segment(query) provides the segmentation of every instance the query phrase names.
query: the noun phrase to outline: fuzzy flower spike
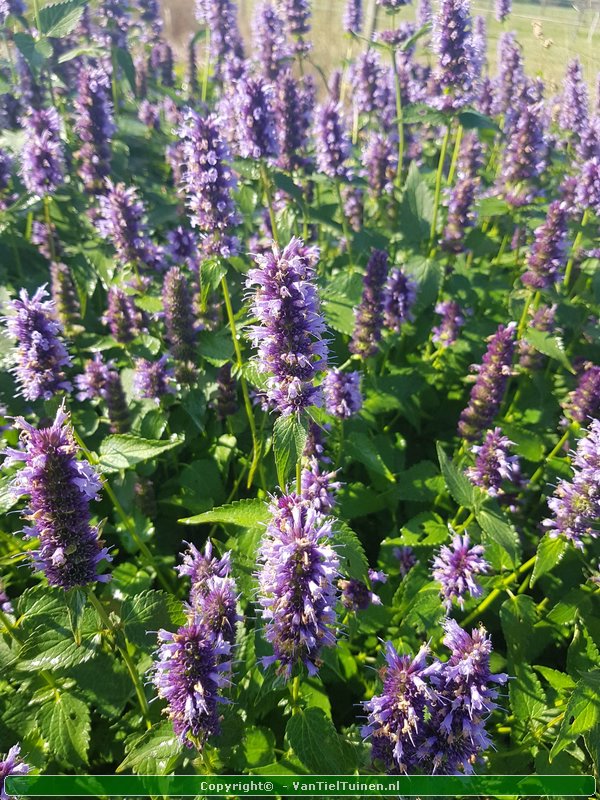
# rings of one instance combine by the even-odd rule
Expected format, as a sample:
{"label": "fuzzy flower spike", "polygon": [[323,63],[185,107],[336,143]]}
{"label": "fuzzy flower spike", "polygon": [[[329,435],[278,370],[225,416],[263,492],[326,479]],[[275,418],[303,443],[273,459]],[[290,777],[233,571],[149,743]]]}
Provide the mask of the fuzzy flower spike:
{"label": "fuzzy flower spike", "polygon": [[57,586],[66,590],[78,586],[85,586],[98,581],[107,582],[110,576],[98,574],[98,563],[111,558],[100,537],[99,527],[90,525],[90,500],[98,500],[102,482],[88,461],[77,460],[79,448],[75,440],[70,418],[63,405],[58,410],[53,424],[47,428],[35,429],[19,416],[15,420],[15,428],[21,431],[22,450],[6,448],[7,466],[24,462],[24,466],[15,477],[10,491],[17,497],[28,495],[30,499],[25,518],[32,524],[23,531],[27,538],[39,538],[39,548],[33,552],[34,565],[36,569],[44,572],[51,586]]}
{"label": "fuzzy flower spike", "polygon": [[258,351],[258,367],[261,372],[270,374],[267,385],[267,397],[282,415],[298,413],[311,405],[321,405],[321,390],[314,384],[315,376],[327,366],[328,350],[325,335],[325,323],[322,316],[314,278],[318,252],[315,248],[305,247],[300,239],[294,237],[282,251],[274,244],[271,252],[254,257],[258,267],[248,272],[247,287],[254,290],[252,309],[260,324],[250,327],[250,338]]}

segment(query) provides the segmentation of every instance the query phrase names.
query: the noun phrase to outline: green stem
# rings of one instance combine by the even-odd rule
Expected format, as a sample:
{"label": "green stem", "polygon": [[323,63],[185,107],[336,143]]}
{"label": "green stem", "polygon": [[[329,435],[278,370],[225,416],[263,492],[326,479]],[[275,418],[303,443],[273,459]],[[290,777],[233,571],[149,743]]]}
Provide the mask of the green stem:
{"label": "green stem", "polygon": [[[152,725],[149,706],[139,674],[127,648],[128,642],[123,631],[115,628],[101,602],[96,596],[92,589],[88,589],[87,595],[98,614],[102,622],[105,626],[113,635],[116,646],[124,662],[133,683],[140,707],[147,729],[151,729]],[[120,644],[118,640],[119,636],[123,637],[124,643]]]}
{"label": "green stem", "polygon": [[589,210],[585,208],[580,225],[580,228],[574,241],[569,260],[566,267],[563,284],[566,290],[568,288],[570,281],[575,258],[579,249],[583,235],[583,229],[587,223],[589,216]]}
{"label": "green stem", "polygon": [[402,185],[402,176],[404,156],[404,149],[405,143],[403,117],[402,98],[402,94],[395,49],[391,48],[391,53],[392,65],[394,77],[398,139],[398,159],[396,177],[396,184],[400,189]]}
{"label": "green stem", "polygon": [[568,439],[571,431],[569,427],[564,433],[558,442],[552,450],[543,460],[530,479],[530,485],[534,484],[538,478],[542,475],[545,465],[561,450]]}
{"label": "green stem", "polygon": [[512,582],[516,581],[518,577],[529,571],[534,566],[536,559],[535,555],[505,579],[500,587],[493,590],[461,623],[462,628],[470,624],[482,614]]}
{"label": "green stem", "polygon": [[346,243],[351,266],[353,266],[353,261],[351,241],[349,229],[345,213],[341,189],[341,182],[338,177],[335,182],[337,196],[340,210],[343,234]]}
{"label": "green stem", "polygon": [[206,102],[210,69],[210,58],[211,36],[211,31],[210,27],[206,27],[206,56],[204,65],[202,81],[201,98],[203,103]]}
{"label": "green stem", "polygon": [[290,690],[291,691],[292,711],[292,715],[299,713],[300,710],[299,705],[300,681],[300,676],[296,675],[293,679]]}
{"label": "green stem", "polygon": [[463,128],[460,123],[457,128],[456,138],[450,167],[447,182],[448,186],[452,184],[456,172],[462,139],[463,133]]}
{"label": "green stem", "polygon": [[247,416],[253,444],[253,454],[246,487],[250,488],[259,462],[261,449],[258,442],[256,432],[256,426],[248,389],[247,382],[242,372],[243,364],[243,359],[241,350],[238,339],[234,315],[226,277],[224,275],[221,280],[221,285],[223,293],[237,365],[240,372],[240,382]]}
{"label": "green stem", "polygon": [[56,256],[53,232],[53,228],[51,218],[51,198],[46,194],[43,199],[44,215],[46,225],[48,230],[47,234],[48,238],[48,244],[51,255],[51,259],[53,263],[56,261]]}
{"label": "green stem", "polygon": [[32,4],[33,6],[34,16],[38,32],[42,33],[42,28],[40,18],[39,0],[33,0]]}
{"label": "green stem", "polygon": [[443,173],[446,154],[450,133],[450,127],[447,125],[441,148],[436,176],[436,181],[434,199],[433,215],[430,232],[430,248],[434,248],[434,243],[437,231],[437,223]]}
{"label": "green stem", "polygon": [[536,307],[539,303],[541,296],[539,291],[535,293],[531,291],[528,294],[518,326],[517,333],[517,339],[521,339],[527,326],[529,310],[532,304]]}
{"label": "green stem", "polygon": [[260,167],[260,173],[264,192],[268,208],[273,240],[279,245],[279,240],[276,220],[273,202],[272,190],[270,177],[265,164],[261,162]]}

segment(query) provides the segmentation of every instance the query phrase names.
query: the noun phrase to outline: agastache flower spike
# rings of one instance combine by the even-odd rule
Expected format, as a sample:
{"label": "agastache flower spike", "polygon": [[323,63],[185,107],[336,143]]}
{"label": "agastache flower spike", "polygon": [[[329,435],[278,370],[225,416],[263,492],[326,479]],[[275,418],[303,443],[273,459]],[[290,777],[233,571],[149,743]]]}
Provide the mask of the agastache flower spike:
{"label": "agastache flower spike", "polygon": [[471,546],[469,536],[465,533],[462,537],[458,535],[453,536],[451,546],[443,545],[434,559],[432,575],[434,580],[438,581],[441,585],[441,594],[444,605],[449,612],[455,599],[462,609],[464,605],[465,595],[469,594],[473,597],[480,597],[482,589],[475,579],[477,575],[486,573],[489,569],[489,563],[483,558],[484,548],[480,545]]}
{"label": "agastache flower spike", "polygon": [[515,103],[514,110],[511,115],[512,121],[508,129],[508,141],[504,153],[501,173],[506,199],[512,205],[518,207],[531,202],[537,194],[537,182],[546,167],[547,151],[547,143],[542,115],[542,104],[536,100],[531,86]]}
{"label": "agastache flower spike", "polygon": [[581,209],[592,211],[596,216],[600,216],[600,156],[595,156],[585,161],[582,166],[575,192],[575,200]]}
{"label": "agastache flower spike", "polygon": [[503,33],[499,40],[497,61],[499,68],[495,95],[494,112],[498,114],[505,114],[511,107],[524,86],[525,80],[524,62],[521,48],[515,38],[514,33]]}
{"label": "agastache flower spike", "polygon": [[371,132],[362,153],[362,161],[365,168],[368,185],[374,197],[379,200],[392,192],[397,170],[397,150],[389,136],[384,135],[378,132]]}
{"label": "agastache flower spike", "polygon": [[570,60],[567,67],[558,121],[563,130],[569,134],[582,135],[588,123],[589,117],[589,102],[587,85],[583,75],[582,65],[577,57]]}
{"label": "agastache flower spike", "polygon": [[310,76],[304,76],[302,83],[296,80],[289,69],[285,69],[278,77],[274,88],[273,103],[279,154],[277,161],[278,166],[283,169],[289,171],[304,164],[307,160],[305,155],[312,119],[315,94],[315,86]]}
{"label": "agastache flower spike", "polygon": [[105,364],[101,353],[96,353],[93,359],[87,361],[84,366],[84,373],[75,377],[75,385],[78,390],[77,399],[81,401],[88,400],[95,400],[101,398],[107,382],[109,370],[113,364]]}
{"label": "agastache flower spike", "polygon": [[251,327],[249,335],[258,352],[259,371],[270,374],[267,384],[267,397],[283,415],[299,412],[311,405],[321,404],[321,390],[314,385],[315,376],[327,366],[328,347],[324,336],[326,328],[322,317],[314,279],[318,250],[305,247],[300,239],[293,238],[282,251],[274,244],[271,253],[254,256],[258,268],[248,271],[247,288],[255,290],[252,309],[260,324]]}
{"label": "agastache flower spike", "polygon": [[568,251],[568,220],[566,204],[558,199],[549,204],[546,221],[535,230],[534,236],[535,240],[533,244],[527,260],[527,270],[522,277],[523,283],[531,288],[536,290],[549,288],[561,278],[567,261]]}
{"label": "agastache flower spike", "polygon": [[157,249],[150,240],[145,220],[145,208],[134,187],[126,187],[124,183],[114,184],[111,179],[106,178],[106,193],[99,196],[99,213],[96,219],[96,224],[99,234],[113,244],[119,259],[125,263],[154,268],[158,265]]}
{"label": "agastache flower spike", "polygon": [[232,66],[242,61],[244,57],[243,45],[237,22],[237,6],[230,0],[196,0],[196,19],[210,31],[210,54],[214,67],[217,80],[222,80],[229,71]]}
{"label": "agastache flower spike", "polygon": [[[5,779],[11,775],[27,775],[29,771],[29,767],[20,757],[20,745],[16,744],[9,749],[8,753],[0,758],[0,800],[10,800],[5,790]],[[3,24],[2,20],[0,18],[0,24]]]}
{"label": "agastache flower spike", "polygon": [[129,413],[127,400],[124,391],[119,372],[111,365],[106,376],[106,381],[102,392],[102,396],[105,401],[107,406],[111,432],[116,433],[126,433],[129,429]]}
{"label": "agastache flower spike", "polygon": [[503,493],[502,487],[505,482],[512,484],[513,488],[519,487],[521,481],[519,460],[517,456],[509,455],[509,448],[513,443],[502,432],[500,428],[497,427],[486,432],[482,445],[473,446],[472,451],[476,456],[475,465],[467,470],[467,474],[471,481],[485,490],[491,497],[496,497]]}
{"label": "agastache flower spike", "polygon": [[346,4],[343,19],[343,29],[348,33],[360,33],[362,26],[363,9],[362,8],[362,0],[346,0]]}
{"label": "agastache flower spike", "polygon": [[450,192],[447,221],[442,236],[442,249],[452,253],[459,253],[465,250],[465,236],[474,225],[476,216],[473,208],[479,184],[479,179],[468,176],[460,178]]}
{"label": "agastache flower spike", "polygon": [[474,69],[475,63],[472,34],[472,25],[469,0],[441,0],[439,12],[433,19],[433,44],[438,57],[438,63],[434,75],[442,93],[437,100],[442,108],[460,108],[472,99],[474,81],[476,77]]}
{"label": "agastache flower spike", "polygon": [[384,290],[384,320],[387,328],[398,333],[406,322],[414,320],[413,307],[416,300],[417,288],[415,281],[400,268],[394,268],[389,275]]}
{"label": "agastache flower spike", "polygon": [[161,629],[158,633],[159,648],[152,678],[160,698],[166,700],[167,706],[163,711],[172,722],[174,731],[184,745],[190,748],[194,746],[202,749],[208,738],[220,732],[218,705],[227,701],[220,694],[221,690],[229,685],[230,662],[226,660],[232,647],[220,637],[213,634],[207,626],[192,623],[179,628],[175,634]]}
{"label": "agastache flower spike", "polygon": [[110,175],[111,139],[115,131],[112,102],[110,98],[111,86],[110,78],[106,71],[100,67],[84,66],[78,76],[78,91],[75,101],[75,120],[74,129],[83,143],[77,154],[81,164],[80,172],[86,191],[100,191],[105,187],[105,179]]}
{"label": "agastache flower spike", "polygon": [[432,340],[438,347],[446,348],[452,346],[456,341],[461,329],[465,323],[465,319],[459,305],[456,301],[448,300],[438,303],[435,307],[435,312],[443,317],[439,325],[433,327]]}
{"label": "agastache flower spike", "polygon": [[98,574],[98,564],[103,560],[110,561],[111,557],[100,538],[99,528],[90,524],[89,501],[98,499],[102,481],[88,462],[76,459],[80,451],[75,439],[69,416],[62,405],[58,410],[53,425],[37,430],[20,417],[15,419],[15,428],[21,431],[22,450],[7,448],[7,465],[24,462],[24,466],[15,476],[11,489],[15,496],[29,495],[29,504],[25,516],[32,524],[23,531],[27,538],[39,538],[39,548],[32,552],[34,568],[44,572],[50,585],[66,589],[88,585],[97,581],[106,582],[110,576]]}
{"label": "agastache flower spike", "polygon": [[212,244],[225,255],[229,254],[233,243],[228,231],[238,221],[232,194],[237,185],[229,164],[230,154],[220,135],[220,126],[214,114],[202,119],[195,111],[188,110],[179,132],[181,137],[184,166],[182,176],[182,187],[185,192],[192,226],[209,235],[204,245]]}
{"label": "agastache flower spike", "polygon": [[54,302],[43,299],[48,296],[45,287],[39,287],[31,299],[25,289],[21,290],[19,298],[11,301],[8,306],[14,313],[8,317],[4,318],[9,336],[16,341],[14,372],[20,387],[20,392],[26,400],[33,401],[40,399],[49,400],[59,391],[71,391],[73,385],[66,379],[65,371],[72,363],[62,339],[62,327],[56,319],[56,311]]}
{"label": "agastache flower spike", "polygon": [[25,137],[21,157],[21,174],[27,190],[31,193],[44,197],[53,193],[64,180],[64,156],[63,147],[60,137],[60,119],[55,107],[37,110],[33,109],[23,118],[23,125],[25,132]]}
{"label": "agastache flower spike", "polygon": [[366,357],[374,355],[378,352],[378,344],[381,338],[384,315],[384,289],[388,268],[388,255],[384,251],[374,250],[367,264],[366,271],[363,281],[364,288],[361,301],[355,312],[355,328],[349,348],[352,353]]}
{"label": "agastache flower spike", "polygon": [[217,377],[217,397],[216,401],[217,417],[222,421],[236,413],[239,407],[237,396],[237,382],[231,371],[231,366],[228,362],[220,368]]}
{"label": "agastache flower spike", "polygon": [[600,420],[594,419],[590,424],[586,435],[579,440],[572,464],[573,476],[572,481],[560,480],[548,504],[552,517],[544,520],[542,524],[552,538],[563,536],[578,549],[584,550],[584,537],[596,538],[599,534],[597,523],[600,516]]}
{"label": "agastache flower spike", "polygon": [[175,361],[182,365],[195,363],[196,351],[195,343],[196,337],[196,322],[191,295],[187,279],[179,267],[172,267],[167,273],[164,280],[162,296],[164,311],[164,319],[169,347]]}
{"label": "agastache flower spike", "polygon": [[419,761],[417,746],[418,736],[425,722],[426,712],[433,698],[433,693],[428,685],[428,673],[427,656],[430,648],[424,644],[414,658],[409,655],[399,655],[390,641],[385,645],[386,666],[382,669],[383,692],[363,704],[368,715],[367,724],[361,729],[362,736],[372,742],[372,759],[382,761],[389,774],[410,773],[416,768]]}
{"label": "agastache flower spike", "polygon": [[259,550],[259,601],[265,626],[265,636],[274,648],[274,656],[263,659],[264,666],[279,661],[278,672],[289,679],[297,665],[303,663],[311,676],[317,674],[320,663],[320,652],[323,647],[336,646],[336,594],[335,581],[338,576],[339,560],[331,544],[332,522],[321,516],[316,510],[294,493],[272,501],[270,508],[271,519]]}
{"label": "agastache flower spike", "polygon": [[349,169],[347,161],[351,153],[351,140],[346,125],[341,104],[336,100],[331,99],[317,109],[317,116],[315,126],[315,132],[317,159],[317,163],[319,170],[329,177],[345,179],[349,176]]}
{"label": "agastache flower spike", "polygon": [[281,71],[286,60],[291,59],[291,52],[286,39],[284,23],[273,6],[266,2],[261,4],[254,14],[252,26],[254,42],[255,57],[264,76],[270,81],[276,80]]}
{"label": "agastache flower spike", "polygon": [[142,315],[135,305],[133,297],[127,294],[122,289],[114,287],[109,290],[108,297],[108,307],[102,321],[109,327],[112,335],[119,342],[125,344],[131,341],[141,332],[143,325]]}
{"label": "agastache flower spike", "polygon": [[[528,371],[538,370],[542,368],[548,358],[536,350],[526,339],[521,339],[518,344],[519,358],[519,366]],[[550,306],[541,306],[533,312],[530,310],[531,318],[529,324],[530,329],[546,332],[551,332],[555,330],[555,319],[557,304]]]}
{"label": "agastache flower spike", "polygon": [[495,5],[495,17],[498,22],[504,22],[511,12],[512,0],[496,0]]}
{"label": "agastache flower spike", "polygon": [[277,6],[281,15],[285,20],[288,33],[294,40],[294,49],[297,54],[305,54],[310,48],[310,43],[304,38],[310,31],[310,22],[311,10],[309,0],[277,0]]}
{"label": "agastache flower spike", "polygon": [[301,498],[318,512],[325,515],[329,514],[333,509],[336,503],[335,496],[342,484],[335,480],[337,472],[333,471],[326,472],[321,470],[318,459],[313,456],[308,459],[306,467],[301,472]]}
{"label": "agastache flower spike", "polygon": [[420,749],[423,760],[421,768],[434,774],[472,774],[474,765],[492,744],[485,727],[490,714],[498,707],[495,701],[499,693],[496,685],[505,684],[509,677],[505,674],[491,674],[489,664],[492,647],[491,640],[482,625],[468,634],[453,619],[447,619],[443,626],[445,631],[444,644],[452,652],[448,660],[433,665],[430,679],[436,698],[424,735],[425,740]]}
{"label": "agastache flower spike", "polygon": [[261,77],[246,76],[235,88],[229,100],[232,106],[231,112],[235,123],[235,142],[240,156],[256,160],[273,158],[278,155],[272,87]]}
{"label": "agastache flower spike", "polygon": [[326,409],[329,413],[341,419],[347,419],[357,414],[362,407],[363,401],[360,385],[361,381],[361,373],[357,371],[346,373],[333,369],[326,374],[323,385]]}
{"label": "agastache flower spike", "polygon": [[516,323],[512,322],[506,326],[500,325],[494,335],[490,337],[488,347],[481,364],[477,368],[477,377],[471,391],[469,403],[461,415],[458,427],[459,435],[470,441],[475,441],[490,424],[498,412],[505,393],[507,382],[510,375],[515,342]]}
{"label": "agastache flower spike", "polygon": [[586,362],[578,378],[577,387],[569,395],[563,406],[565,416],[562,421],[563,425],[567,425],[571,420],[585,426],[590,418],[597,416],[600,409],[600,367],[595,365],[590,362]]}
{"label": "agastache flower spike", "polygon": [[134,388],[139,398],[154,400],[159,405],[164,396],[175,391],[172,382],[173,371],[168,367],[167,356],[163,355],[162,357],[154,361],[149,361],[145,359],[137,359],[135,363]]}

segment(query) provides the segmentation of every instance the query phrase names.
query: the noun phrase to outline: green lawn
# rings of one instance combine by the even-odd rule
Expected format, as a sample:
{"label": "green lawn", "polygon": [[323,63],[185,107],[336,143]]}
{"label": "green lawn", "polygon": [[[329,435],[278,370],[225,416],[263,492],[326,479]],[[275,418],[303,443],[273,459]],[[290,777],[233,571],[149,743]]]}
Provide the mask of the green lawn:
{"label": "green lawn", "polygon": [[[473,13],[484,15],[488,25],[490,70],[495,72],[497,42],[502,30],[515,31],[524,49],[527,68],[530,74],[539,74],[545,79],[550,92],[560,87],[567,61],[575,55],[579,55],[595,98],[597,77],[600,67],[600,24],[594,29],[595,12],[583,7],[592,0],[583,0],[580,12],[573,7],[544,6],[527,3],[516,3],[508,20],[502,26],[494,20],[493,2],[485,1],[473,3]],[[312,39],[314,43],[313,60],[327,72],[347,55],[349,43],[342,30],[341,23],[344,6],[343,0],[317,0],[313,4],[314,13]],[[178,47],[182,47],[194,25],[193,0],[164,0],[168,35]],[[257,0],[238,0],[240,22],[246,41],[250,41],[250,23]],[[415,5],[404,8],[397,18],[413,19],[415,12]],[[373,0],[365,0],[365,18],[370,19]],[[541,26],[541,40],[534,35],[533,25],[537,23]],[[380,13],[381,24],[386,24],[386,14]],[[354,52],[359,48],[354,42]]]}

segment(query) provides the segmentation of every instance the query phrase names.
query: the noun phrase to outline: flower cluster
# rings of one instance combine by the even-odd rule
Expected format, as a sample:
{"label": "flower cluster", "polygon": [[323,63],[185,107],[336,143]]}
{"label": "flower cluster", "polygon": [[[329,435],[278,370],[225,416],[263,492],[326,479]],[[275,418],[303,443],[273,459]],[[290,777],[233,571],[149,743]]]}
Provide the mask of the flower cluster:
{"label": "flower cluster", "polygon": [[34,567],[45,574],[49,584],[66,589],[88,585],[97,581],[108,581],[110,576],[98,574],[99,562],[112,560],[100,537],[99,527],[90,525],[90,500],[97,500],[102,485],[100,479],[89,463],[78,459],[79,448],[75,439],[69,416],[61,405],[51,426],[45,428],[35,429],[21,417],[15,419],[15,428],[21,431],[22,450],[8,448],[5,452],[8,465],[24,462],[24,467],[15,475],[11,490],[16,497],[29,496],[27,518],[31,524],[23,531],[27,537],[39,539],[39,547],[32,552]]}
{"label": "flower cluster", "polygon": [[145,208],[134,187],[126,187],[124,183],[114,184],[111,178],[106,178],[106,193],[99,196],[99,213],[96,219],[96,224],[99,234],[113,244],[120,260],[125,264],[131,264],[137,268],[142,267],[156,268],[159,264],[157,248],[150,240],[145,220]]}
{"label": "flower cluster", "polygon": [[321,392],[314,382],[316,375],[327,366],[327,343],[324,337],[325,324],[321,315],[314,277],[318,250],[305,247],[300,239],[293,238],[282,251],[274,244],[271,252],[254,256],[258,267],[248,271],[247,287],[254,290],[252,310],[260,324],[250,327],[249,336],[258,351],[258,366],[260,371],[268,374],[267,397],[283,415],[301,411],[311,405],[321,403]]}
{"label": "flower cluster", "polygon": [[522,277],[523,283],[533,289],[546,289],[559,280],[566,264],[568,251],[568,220],[566,204],[555,199],[549,206],[545,222],[537,228],[534,234],[535,239],[527,260],[527,270]]}
{"label": "flower cluster", "polygon": [[489,563],[483,558],[484,548],[480,545],[471,545],[469,536],[465,533],[462,537],[458,534],[453,536],[451,546],[443,545],[433,560],[433,578],[441,584],[441,594],[445,606],[448,611],[452,608],[453,600],[456,600],[462,609],[464,605],[465,595],[470,594],[473,598],[481,595],[481,588],[474,577],[489,570]]}
{"label": "flower cluster", "polygon": [[345,419],[355,415],[360,411],[363,401],[360,386],[362,375],[358,372],[345,373],[338,370],[332,369],[326,374],[323,384],[326,408],[329,413],[341,419]]}
{"label": "flower cluster", "polygon": [[61,129],[60,118],[56,109],[52,107],[45,109],[32,109],[23,120],[23,125],[26,133],[21,156],[21,174],[26,187],[30,193],[44,197],[52,194],[64,180],[64,156],[63,147],[60,136]]}
{"label": "flower cluster", "polygon": [[297,664],[304,663],[310,675],[316,674],[320,663],[320,652],[323,647],[334,646],[336,642],[336,594],[335,581],[338,574],[339,560],[331,544],[332,524],[295,493],[273,499],[269,508],[271,518],[259,550],[259,602],[265,626],[265,635],[275,651],[273,655],[262,660],[265,666],[279,661],[278,671],[289,680]]}
{"label": "flower cluster", "polygon": [[349,346],[351,352],[364,357],[368,357],[376,354],[378,350],[378,344],[381,338],[385,311],[385,296],[384,289],[388,273],[388,256],[386,252],[374,249],[369,259],[363,281],[363,292],[361,300],[355,312],[355,326],[352,339]]}
{"label": "flower cluster", "polygon": [[110,78],[106,71],[100,67],[87,66],[78,75],[78,92],[75,105],[77,115],[74,128],[82,143],[77,155],[81,163],[81,175],[85,188],[90,191],[101,191],[105,186],[105,182],[110,173],[111,147],[111,138],[116,130],[113,115],[113,110],[110,98],[111,85]]}
{"label": "flower cluster", "polygon": [[521,481],[519,460],[517,456],[509,455],[509,448],[513,443],[502,432],[500,428],[497,427],[486,432],[481,445],[472,446],[472,452],[476,455],[475,464],[467,470],[467,474],[474,483],[486,490],[489,495],[495,497],[503,493],[502,487],[505,482],[511,484],[513,488],[518,487]]}
{"label": "flower cluster", "polygon": [[416,300],[417,288],[415,281],[400,268],[394,268],[388,276],[384,291],[384,320],[387,328],[396,332],[400,331],[405,322],[414,320],[413,309]]}

